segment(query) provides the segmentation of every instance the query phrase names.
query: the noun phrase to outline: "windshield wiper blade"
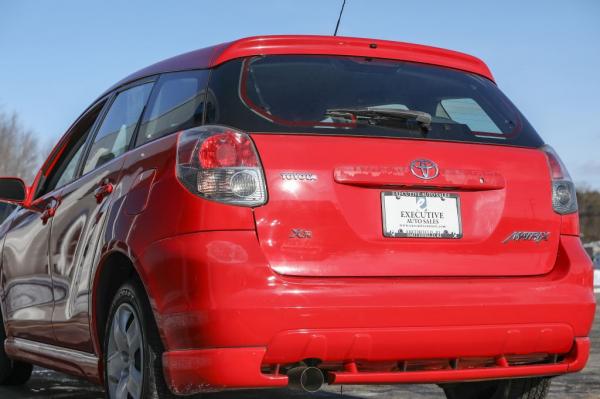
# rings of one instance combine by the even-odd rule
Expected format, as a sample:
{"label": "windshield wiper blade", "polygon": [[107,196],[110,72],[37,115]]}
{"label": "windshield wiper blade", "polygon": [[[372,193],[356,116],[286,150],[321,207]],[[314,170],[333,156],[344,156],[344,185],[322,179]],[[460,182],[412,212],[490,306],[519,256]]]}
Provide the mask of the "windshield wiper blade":
{"label": "windshield wiper blade", "polygon": [[383,120],[391,120],[414,121],[418,123],[424,131],[429,131],[431,128],[432,116],[427,112],[398,108],[376,107],[366,107],[362,108],[340,108],[330,109],[326,111],[326,115],[332,117],[344,118],[348,119],[359,118],[367,119],[372,121]]}

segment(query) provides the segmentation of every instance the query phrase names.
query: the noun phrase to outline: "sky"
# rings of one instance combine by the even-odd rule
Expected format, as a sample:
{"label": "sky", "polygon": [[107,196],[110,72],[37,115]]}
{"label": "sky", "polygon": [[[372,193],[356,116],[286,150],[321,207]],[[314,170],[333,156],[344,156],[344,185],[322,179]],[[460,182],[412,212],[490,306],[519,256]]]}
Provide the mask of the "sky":
{"label": "sky", "polygon": [[[188,0],[165,1],[113,0],[97,1],[65,0],[0,0],[0,108],[6,112],[17,112],[25,126],[33,130],[44,143],[56,141],[91,102],[115,82],[135,71],[160,60],[188,51],[247,36],[267,34],[333,34],[342,0],[220,0],[216,1]],[[526,116],[543,138],[559,152],[577,185],[600,189],[600,39],[600,0],[511,0],[493,1],[471,0],[348,0],[338,35],[385,39],[431,45],[469,53],[483,59],[490,67],[499,86]]]}

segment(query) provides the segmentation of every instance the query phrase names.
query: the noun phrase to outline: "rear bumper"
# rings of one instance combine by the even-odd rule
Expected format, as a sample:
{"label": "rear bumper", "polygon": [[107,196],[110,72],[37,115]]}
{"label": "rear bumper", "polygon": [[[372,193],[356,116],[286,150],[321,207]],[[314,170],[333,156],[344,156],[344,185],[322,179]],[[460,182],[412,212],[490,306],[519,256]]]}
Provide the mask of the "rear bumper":
{"label": "rear bumper", "polygon": [[265,348],[218,348],[216,349],[194,350],[165,352],[163,356],[163,366],[167,383],[172,391],[177,394],[186,395],[214,390],[248,388],[269,388],[284,387],[288,385],[288,377],[284,375],[268,375],[261,372],[262,361],[266,350]]}
{"label": "rear bumper", "polygon": [[[278,370],[307,359],[319,359],[329,372],[330,383],[351,384],[437,382],[549,375],[578,371],[585,366],[589,351],[588,337],[595,311],[591,264],[577,237],[562,236],[556,267],[544,276],[512,278],[291,278],[275,274],[266,262],[253,230],[190,234],[160,241],[150,246],[140,258],[140,272],[148,290],[165,347],[164,364],[166,378],[174,392],[186,394],[209,390],[287,386],[287,377]],[[548,354],[554,361],[535,365],[516,365],[510,363],[510,356]],[[446,362],[447,368],[428,365],[430,359]],[[424,361],[421,367],[412,366]]]}
{"label": "rear bumper", "polygon": [[589,358],[590,342],[588,338],[577,338],[571,352],[560,362],[549,364],[513,366],[507,364],[506,358],[499,357],[495,366],[480,368],[472,368],[445,370],[439,370],[404,372],[366,372],[352,371],[334,372],[329,374],[329,384],[380,384],[403,383],[443,383],[459,381],[465,381],[542,376],[552,376],[567,373],[581,371],[585,366]]}
{"label": "rear bumper", "polygon": [[[264,357],[269,351],[265,348],[222,348],[216,349],[165,352],[163,359],[167,383],[176,394],[190,394],[202,391],[243,388],[268,388],[287,387],[289,378],[282,374],[264,374],[260,372]],[[329,384],[390,384],[413,383],[446,383],[450,382],[540,376],[550,376],[579,371],[584,368],[589,356],[590,342],[588,338],[577,338],[570,352],[559,362],[550,364],[515,366],[508,365],[505,358],[498,358],[496,364],[489,367],[417,371],[388,371],[384,372],[360,371],[354,363],[347,363],[344,371],[333,371],[328,373],[327,377]]]}

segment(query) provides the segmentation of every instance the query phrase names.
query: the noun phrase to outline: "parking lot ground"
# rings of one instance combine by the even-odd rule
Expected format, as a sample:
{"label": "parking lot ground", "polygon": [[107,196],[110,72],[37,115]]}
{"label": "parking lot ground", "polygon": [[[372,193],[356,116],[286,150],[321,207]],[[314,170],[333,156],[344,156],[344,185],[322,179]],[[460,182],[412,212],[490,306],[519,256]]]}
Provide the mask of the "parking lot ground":
{"label": "parking lot ground", "polygon": [[[385,399],[444,399],[443,392],[437,386],[423,385],[402,385],[400,386],[372,386],[364,387],[353,386],[339,387],[326,387],[323,391],[316,394],[308,394],[285,390],[242,391],[203,395],[201,399],[330,399],[343,397],[349,399],[366,399],[370,398]],[[96,399],[105,398],[101,389],[86,382],[44,369],[36,369],[33,378],[26,386],[17,388],[0,388],[0,399]],[[592,335],[592,351],[589,363],[584,371],[580,373],[558,377],[553,380],[550,399],[600,399],[600,310],[597,310],[595,323]]]}

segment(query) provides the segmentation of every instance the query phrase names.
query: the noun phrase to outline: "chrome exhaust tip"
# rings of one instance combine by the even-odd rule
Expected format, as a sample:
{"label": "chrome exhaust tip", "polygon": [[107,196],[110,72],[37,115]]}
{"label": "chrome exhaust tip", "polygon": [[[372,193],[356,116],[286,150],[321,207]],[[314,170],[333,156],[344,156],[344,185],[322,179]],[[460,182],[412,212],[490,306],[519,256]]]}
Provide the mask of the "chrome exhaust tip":
{"label": "chrome exhaust tip", "polygon": [[302,366],[300,367],[296,367],[288,371],[287,375],[289,379],[289,387],[295,389],[301,390],[305,392],[312,393],[318,392],[321,389],[325,382],[325,377],[323,372],[319,369],[315,367],[306,367]]}

